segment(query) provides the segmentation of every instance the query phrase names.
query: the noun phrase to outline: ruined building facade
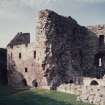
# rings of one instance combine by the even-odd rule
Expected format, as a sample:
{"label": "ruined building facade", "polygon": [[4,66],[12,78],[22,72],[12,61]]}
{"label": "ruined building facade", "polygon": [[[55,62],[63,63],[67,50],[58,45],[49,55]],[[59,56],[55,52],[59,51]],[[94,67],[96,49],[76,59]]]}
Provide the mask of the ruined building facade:
{"label": "ruined building facade", "polygon": [[8,84],[13,86],[15,87],[30,86],[30,87],[34,86],[43,87],[50,86],[51,88],[55,88],[64,83],[73,83],[79,85],[79,84],[83,85],[83,79],[84,77],[88,78],[93,78],[102,79],[105,73],[105,44],[104,46],[105,25],[97,26],[91,26],[87,27],[81,26],[71,17],[67,17],[61,16],[54,12],[49,10],[43,10],[39,12],[38,19],[36,38],[35,43],[30,43],[30,37],[28,33],[18,33],[14,39],[8,44],[7,49],[7,57],[8,79]]}
{"label": "ruined building facade", "polygon": [[36,54],[35,49],[35,43],[31,43],[30,45],[30,34],[28,33],[18,33],[12,41],[8,44],[7,49],[7,63],[8,79],[8,84],[13,87],[25,87],[27,86],[32,87],[36,84],[34,83],[35,81],[35,55],[36,57],[35,52]]}

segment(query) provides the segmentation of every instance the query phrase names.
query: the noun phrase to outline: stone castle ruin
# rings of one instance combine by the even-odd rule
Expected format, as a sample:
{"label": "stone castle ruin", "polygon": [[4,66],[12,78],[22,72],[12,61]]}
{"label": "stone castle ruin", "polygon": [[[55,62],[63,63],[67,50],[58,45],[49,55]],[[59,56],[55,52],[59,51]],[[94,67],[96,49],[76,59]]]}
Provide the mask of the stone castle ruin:
{"label": "stone castle ruin", "polygon": [[[12,41],[8,44],[7,49],[7,69],[8,81],[8,85],[15,87],[33,87],[46,88],[56,90],[54,89],[67,92],[75,94],[77,93],[81,96],[77,99],[87,102],[88,100],[90,103],[94,103],[98,105],[105,105],[105,101],[101,101],[105,100],[105,95],[103,91],[105,90],[105,41],[104,43],[105,37],[104,39],[105,33],[105,25],[89,26],[87,27],[81,26],[71,17],[65,17],[58,14],[50,10],[43,10],[39,12],[37,25],[36,30],[37,30],[36,35],[36,39],[34,43],[30,43],[30,34],[28,33],[18,33]],[[101,99],[98,103],[97,98],[97,97]],[[94,92],[94,86],[96,90]],[[86,91],[87,93],[88,91],[88,97],[87,95]],[[92,93],[93,92],[92,96],[90,93]],[[93,97],[94,95],[94,99],[92,99]]]}

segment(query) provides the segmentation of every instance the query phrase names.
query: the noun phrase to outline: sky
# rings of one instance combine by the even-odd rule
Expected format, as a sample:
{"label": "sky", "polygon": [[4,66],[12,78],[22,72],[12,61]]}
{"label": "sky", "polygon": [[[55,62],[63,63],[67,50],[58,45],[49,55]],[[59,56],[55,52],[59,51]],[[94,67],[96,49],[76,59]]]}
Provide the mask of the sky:
{"label": "sky", "polygon": [[84,25],[85,26],[90,25],[105,24],[105,0],[0,0],[0,48],[5,48],[6,46],[18,32],[30,32],[31,34],[31,40],[34,41],[35,41],[35,31],[37,19],[36,16],[37,18],[38,11],[42,10],[43,9],[50,9],[60,14],[60,15],[69,16],[73,17],[80,25]]}

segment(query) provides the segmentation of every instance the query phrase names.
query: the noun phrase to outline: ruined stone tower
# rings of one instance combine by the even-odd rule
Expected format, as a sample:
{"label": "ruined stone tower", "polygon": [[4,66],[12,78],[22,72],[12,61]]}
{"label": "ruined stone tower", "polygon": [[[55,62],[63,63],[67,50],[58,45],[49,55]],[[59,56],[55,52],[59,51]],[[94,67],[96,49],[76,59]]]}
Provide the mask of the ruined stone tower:
{"label": "ruined stone tower", "polygon": [[38,76],[40,75],[40,80],[39,84],[42,85],[44,84],[45,86],[45,82],[46,80],[46,85],[55,86],[55,87],[61,84],[62,83],[68,83],[71,81],[77,83],[81,82],[81,70],[83,62],[82,52],[83,48],[83,44],[82,44],[85,40],[83,35],[85,34],[86,36],[87,32],[86,30],[84,27],[80,27],[75,20],[74,20],[70,17],[64,17],[59,15],[52,11],[48,10],[43,10],[45,11],[40,11],[39,15],[36,38],[36,71],[37,69],[39,73]]}

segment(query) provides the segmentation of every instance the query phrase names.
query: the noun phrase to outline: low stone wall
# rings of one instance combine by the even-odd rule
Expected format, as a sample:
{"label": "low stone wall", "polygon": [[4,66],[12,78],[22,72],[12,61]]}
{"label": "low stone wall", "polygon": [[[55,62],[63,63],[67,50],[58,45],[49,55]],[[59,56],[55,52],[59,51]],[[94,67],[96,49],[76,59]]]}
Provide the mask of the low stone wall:
{"label": "low stone wall", "polygon": [[78,95],[82,94],[82,90],[80,89],[83,88],[79,85],[69,84],[64,84],[60,85],[57,89],[57,91],[68,93]]}
{"label": "low stone wall", "polygon": [[105,77],[104,77],[101,79],[93,78],[85,77],[83,80],[84,87],[85,86],[89,86],[90,88],[90,86],[92,82],[92,81],[96,81],[99,87],[100,86],[105,86]]}
{"label": "low stone wall", "polygon": [[103,86],[86,86],[88,87],[84,86],[86,87],[82,87],[82,93],[78,98],[79,101],[87,102],[98,105],[105,105],[105,87]]}
{"label": "low stone wall", "polygon": [[73,94],[77,95],[78,97],[77,96],[77,101],[83,101],[84,102],[93,104],[98,105],[105,105],[105,86],[81,86],[83,85],[79,86],[81,85],[67,84],[64,84],[60,85],[57,89],[57,91],[62,92]]}

